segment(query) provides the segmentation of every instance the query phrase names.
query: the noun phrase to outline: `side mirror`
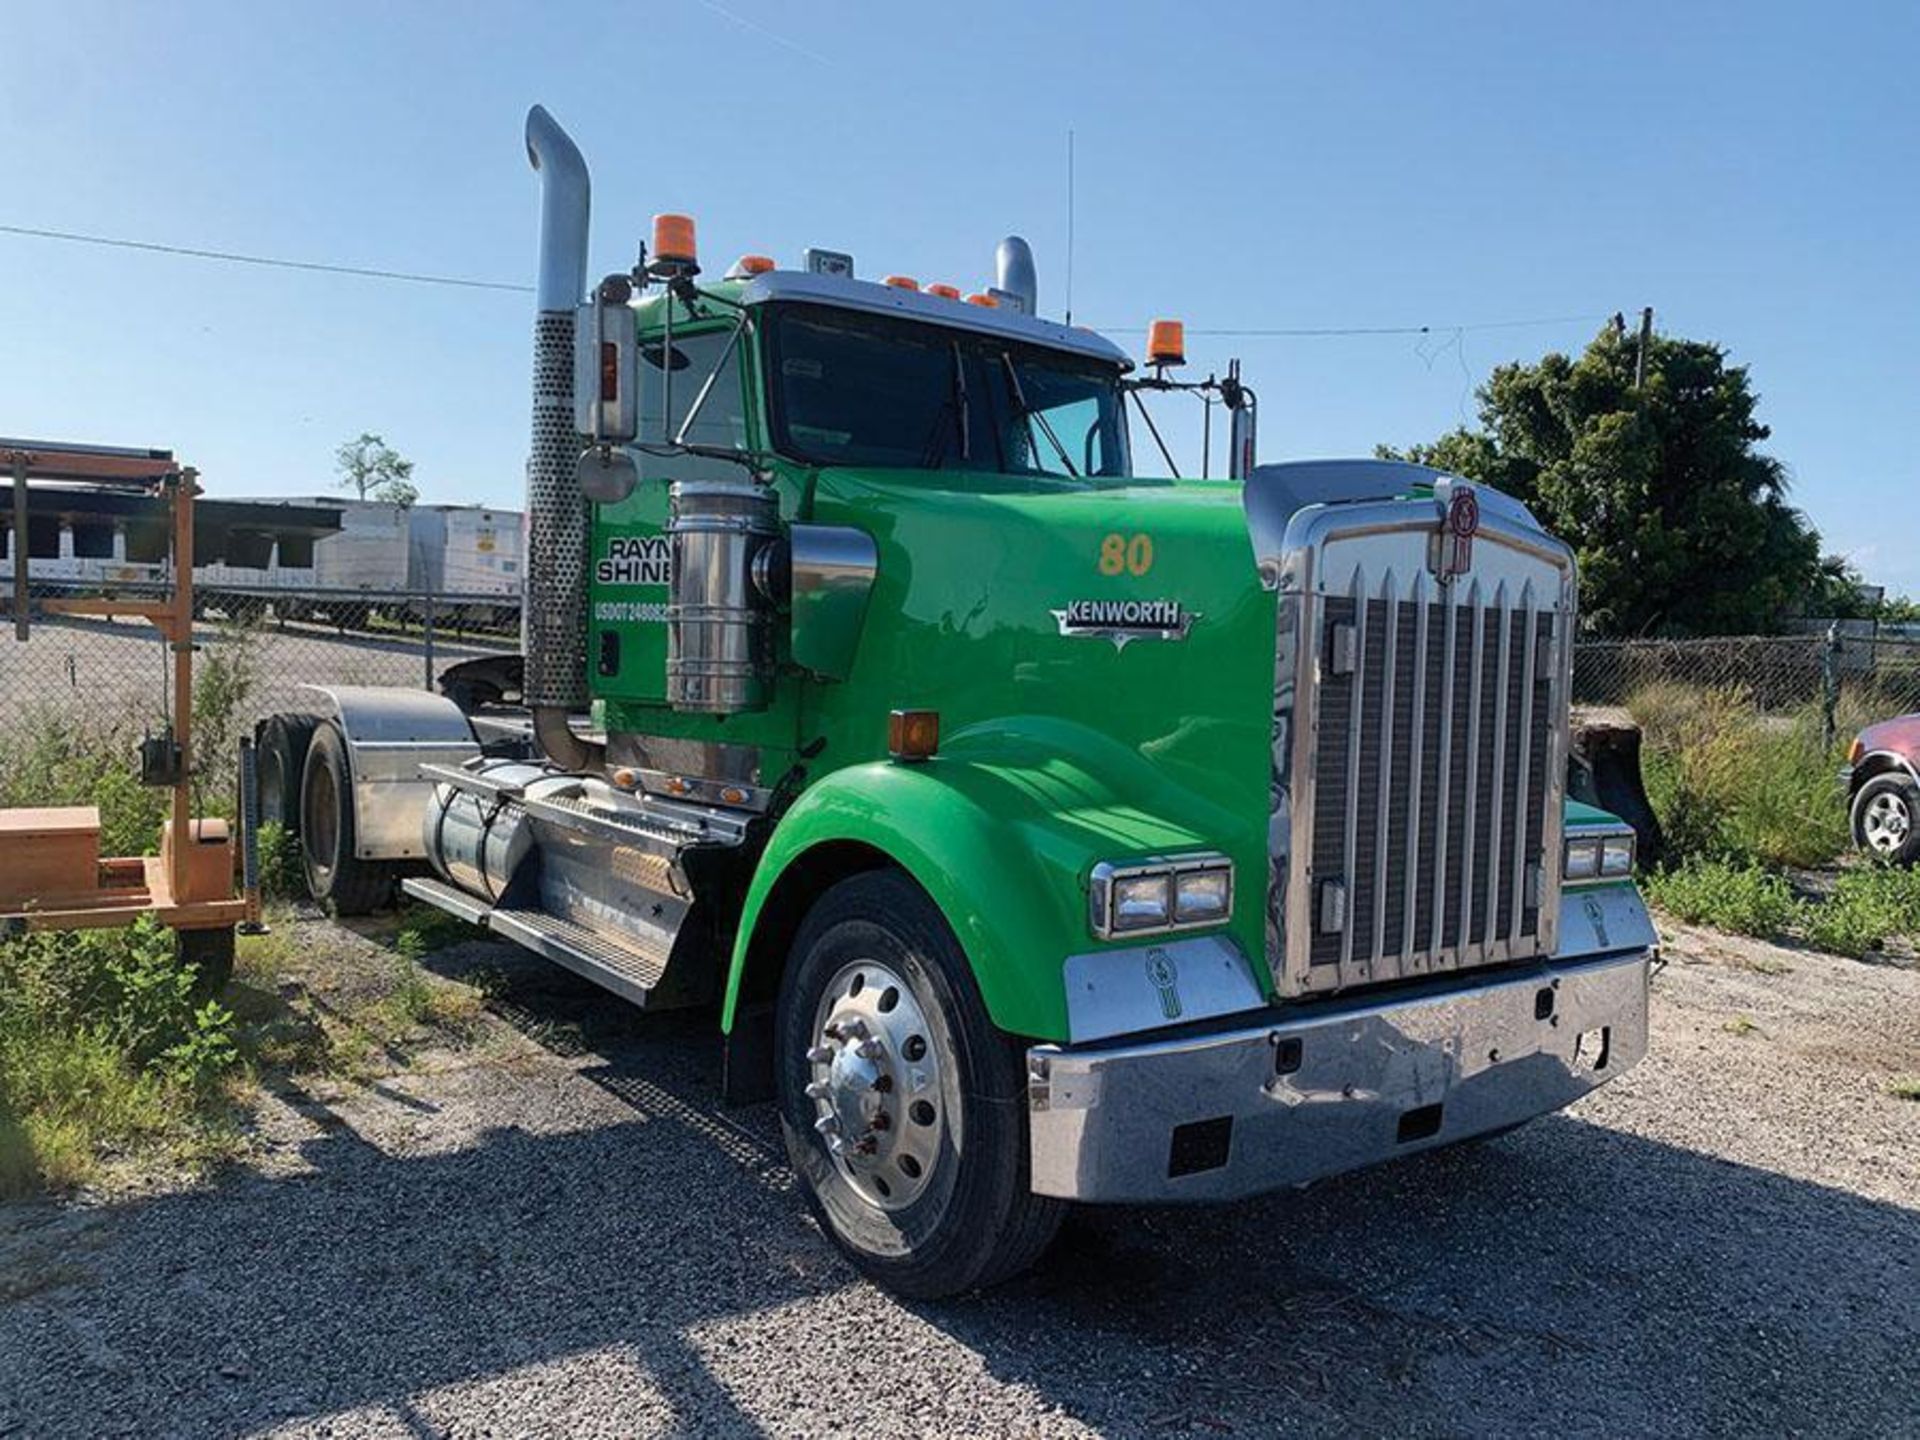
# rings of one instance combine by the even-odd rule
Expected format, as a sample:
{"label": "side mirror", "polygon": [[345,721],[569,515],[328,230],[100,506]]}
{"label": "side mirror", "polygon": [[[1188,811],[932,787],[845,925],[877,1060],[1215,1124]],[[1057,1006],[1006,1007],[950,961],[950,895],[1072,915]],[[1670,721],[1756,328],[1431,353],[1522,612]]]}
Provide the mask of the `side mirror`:
{"label": "side mirror", "polygon": [[575,339],[575,379],[576,429],[599,444],[619,444],[637,437],[639,416],[636,321],[630,306],[633,283],[624,275],[612,275],[601,282],[594,299],[577,308]]}

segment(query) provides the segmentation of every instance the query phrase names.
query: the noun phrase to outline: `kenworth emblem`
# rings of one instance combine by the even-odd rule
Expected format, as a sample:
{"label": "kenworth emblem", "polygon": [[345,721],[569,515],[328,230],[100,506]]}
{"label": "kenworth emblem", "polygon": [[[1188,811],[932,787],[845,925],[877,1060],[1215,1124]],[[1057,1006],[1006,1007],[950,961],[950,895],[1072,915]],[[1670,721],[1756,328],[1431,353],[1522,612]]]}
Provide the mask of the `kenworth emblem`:
{"label": "kenworth emblem", "polygon": [[1445,581],[1466,572],[1471,567],[1473,540],[1479,526],[1479,504],[1474,490],[1464,483],[1451,486],[1451,493],[1431,550],[1431,568],[1440,580]]}
{"label": "kenworth emblem", "polygon": [[1176,964],[1164,949],[1156,947],[1148,951],[1146,959],[1146,975],[1157,991],[1162,1015],[1169,1020],[1179,1019],[1183,1009],[1177,990],[1178,973]]}
{"label": "kenworth emblem", "polygon": [[1070,602],[1065,608],[1051,611],[1062,635],[1107,638],[1120,650],[1130,641],[1138,639],[1184,640],[1198,615],[1189,611],[1177,600],[1081,600]]}

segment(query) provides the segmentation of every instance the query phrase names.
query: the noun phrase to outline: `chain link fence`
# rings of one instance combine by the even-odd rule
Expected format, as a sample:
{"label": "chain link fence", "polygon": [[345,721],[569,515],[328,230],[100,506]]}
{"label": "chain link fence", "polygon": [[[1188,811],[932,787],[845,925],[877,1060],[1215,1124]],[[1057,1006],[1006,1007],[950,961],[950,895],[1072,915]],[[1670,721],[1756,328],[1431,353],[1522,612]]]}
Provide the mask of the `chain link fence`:
{"label": "chain link fence", "polygon": [[[264,714],[304,707],[300,686],[311,684],[393,686],[444,689],[448,670],[462,662],[519,650],[518,598],[315,590],[250,593],[206,589],[197,595],[196,709],[206,770],[227,764],[225,751]],[[1624,706],[1656,687],[1701,688],[1735,694],[1761,714],[1803,714],[1817,707],[1830,731],[1843,704],[1847,721],[1920,710],[1920,641],[1835,631],[1822,634],[1682,640],[1586,641],[1575,646],[1573,700],[1581,706]],[[30,790],[43,757],[92,742],[123,751],[146,730],[157,730],[171,712],[165,646],[151,626],[135,618],[95,619],[36,612],[25,644],[0,631],[0,797]],[[35,601],[72,596],[72,589],[36,584]]]}
{"label": "chain link fence", "polygon": [[[519,605],[513,597],[461,599],[402,591],[388,594],[311,590],[262,594],[213,592],[196,598],[196,677],[212,678],[239,691],[237,718],[248,724],[266,714],[295,707],[300,686],[312,683],[437,688],[447,669],[467,659],[519,649]],[[0,638],[0,733],[22,714],[63,706],[82,724],[87,717],[146,710],[158,715],[168,709],[166,646],[152,626],[138,618],[100,619],[42,613],[32,616],[29,640],[17,642],[10,626]],[[74,592],[36,585],[35,601],[66,598]],[[116,589],[121,598],[147,598]]]}
{"label": "chain link fence", "polygon": [[1842,704],[1848,715],[1876,718],[1920,710],[1920,640],[1841,633],[1837,628],[1824,634],[1684,640],[1588,641],[1575,646],[1573,700],[1579,706],[1629,706],[1635,697],[1658,686],[1709,689],[1736,694],[1762,714],[1787,714],[1819,707],[1830,741]]}
{"label": "chain link fence", "polygon": [[[446,690],[447,672],[462,662],[519,651],[518,598],[305,590],[264,594],[210,590],[196,593],[194,727],[195,774],[202,813],[228,813],[239,738],[266,714],[312,708],[302,685],[392,686]],[[42,603],[75,596],[72,588],[35,584],[27,640],[17,640],[11,612],[0,624],[0,804],[97,804],[110,829],[136,842],[159,803],[133,781],[134,750],[143,735],[159,732],[175,713],[167,646],[151,624],[137,617],[87,618],[49,612]],[[116,586],[115,599],[164,599],[161,593]]]}

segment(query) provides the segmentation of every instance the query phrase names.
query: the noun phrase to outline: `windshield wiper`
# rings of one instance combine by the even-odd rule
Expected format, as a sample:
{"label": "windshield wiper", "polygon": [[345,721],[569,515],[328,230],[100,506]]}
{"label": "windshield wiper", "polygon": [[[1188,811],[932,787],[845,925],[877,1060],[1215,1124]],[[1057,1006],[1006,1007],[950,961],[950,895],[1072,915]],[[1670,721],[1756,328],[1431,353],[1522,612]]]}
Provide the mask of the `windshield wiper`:
{"label": "windshield wiper", "polygon": [[1014,363],[1007,352],[1001,351],[999,357],[1008,382],[1017,417],[1025,424],[1031,448],[1037,449],[1036,421],[1071,478],[1079,478],[1079,473],[1046,417],[1033,410],[1028,403]]}
{"label": "windshield wiper", "polygon": [[930,469],[940,468],[945,455],[949,433],[942,423],[950,412],[955,416],[959,437],[959,455],[963,464],[970,460],[970,398],[965,376],[964,361],[958,341],[950,346],[953,364],[950,382],[950,393],[936,414],[927,444],[923,449],[923,468]]}

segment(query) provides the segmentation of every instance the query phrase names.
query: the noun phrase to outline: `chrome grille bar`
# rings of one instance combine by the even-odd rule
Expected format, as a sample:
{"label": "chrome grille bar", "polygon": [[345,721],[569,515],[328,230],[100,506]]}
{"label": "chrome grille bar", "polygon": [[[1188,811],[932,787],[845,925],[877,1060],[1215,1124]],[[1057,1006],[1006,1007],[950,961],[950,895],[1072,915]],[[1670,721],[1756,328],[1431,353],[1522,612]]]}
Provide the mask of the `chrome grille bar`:
{"label": "chrome grille bar", "polygon": [[1469,587],[1469,619],[1471,642],[1468,658],[1470,676],[1466,752],[1467,773],[1464,794],[1459,893],[1460,910],[1453,951],[1448,961],[1449,969],[1465,965],[1472,924],[1475,857],[1474,839],[1479,779],[1479,756],[1484,646],[1484,603],[1478,578]]}
{"label": "chrome grille bar", "polygon": [[1445,624],[1440,702],[1440,725],[1436,769],[1438,796],[1436,836],[1436,854],[1432,873],[1431,926],[1428,949],[1431,963],[1436,969],[1442,966],[1451,805],[1452,741],[1458,614],[1452,585],[1442,588]]}
{"label": "chrome grille bar", "polygon": [[1339,956],[1339,968],[1342,984],[1353,984],[1358,977],[1352,974],[1354,933],[1357,916],[1356,870],[1358,834],[1358,804],[1362,748],[1365,729],[1365,676],[1367,672],[1368,605],[1364,568],[1356,566],[1352,582],[1354,644],[1353,667],[1350,676],[1352,699],[1349,721],[1344,828],[1344,851],[1340,882],[1345,887]]}
{"label": "chrome grille bar", "polygon": [[1373,864],[1369,975],[1383,957],[1389,872],[1387,868],[1390,810],[1393,777],[1395,694],[1400,609],[1394,573],[1389,568],[1382,582],[1383,636],[1381,719],[1376,751],[1378,757]]}
{"label": "chrome grille bar", "polygon": [[1493,744],[1484,914],[1477,935],[1481,960],[1488,960],[1498,931],[1503,828],[1506,769],[1512,626],[1512,608],[1506,585],[1503,581],[1496,590],[1495,607],[1499,629],[1497,675],[1493,698]]}
{"label": "chrome grille bar", "polygon": [[1412,707],[1409,728],[1409,787],[1404,855],[1403,910],[1399,958],[1403,975],[1414,961],[1420,845],[1420,826],[1425,753],[1424,709],[1427,687],[1429,605],[1425,572],[1416,576],[1410,593],[1415,612]]}
{"label": "chrome grille bar", "polygon": [[1519,733],[1520,750],[1517,771],[1516,822],[1511,848],[1512,907],[1506,936],[1510,948],[1521,945],[1527,900],[1526,865],[1533,744],[1533,721],[1540,642],[1537,605],[1533,583],[1530,579],[1522,589],[1523,643]]}

